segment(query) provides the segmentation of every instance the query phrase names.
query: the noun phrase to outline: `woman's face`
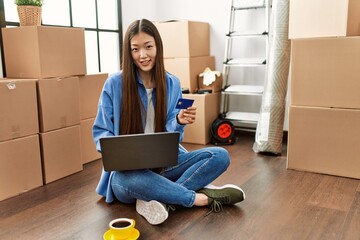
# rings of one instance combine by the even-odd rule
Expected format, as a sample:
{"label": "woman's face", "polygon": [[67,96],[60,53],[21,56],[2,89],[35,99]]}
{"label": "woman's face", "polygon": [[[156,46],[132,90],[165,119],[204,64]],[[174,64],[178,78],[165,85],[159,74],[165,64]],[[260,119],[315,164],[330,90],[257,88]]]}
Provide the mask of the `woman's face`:
{"label": "woman's face", "polygon": [[141,32],[135,35],[134,35],[130,42],[130,45],[132,57],[134,62],[139,69],[139,71],[148,72],[154,67],[155,63],[156,52],[156,48],[155,39],[151,36],[143,32]]}

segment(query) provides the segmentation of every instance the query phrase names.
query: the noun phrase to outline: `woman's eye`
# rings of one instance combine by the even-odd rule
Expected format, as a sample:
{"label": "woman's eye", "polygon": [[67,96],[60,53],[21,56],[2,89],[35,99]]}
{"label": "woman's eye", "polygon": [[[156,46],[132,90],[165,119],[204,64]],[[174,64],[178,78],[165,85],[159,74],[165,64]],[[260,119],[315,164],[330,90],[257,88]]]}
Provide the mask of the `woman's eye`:
{"label": "woman's eye", "polygon": [[139,49],[135,48],[132,48],[131,51],[133,52],[135,52]]}
{"label": "woman's eye", "polygon": [[153,46],[152,45],[148,45],[147,48],[147,49],[151,49]]}

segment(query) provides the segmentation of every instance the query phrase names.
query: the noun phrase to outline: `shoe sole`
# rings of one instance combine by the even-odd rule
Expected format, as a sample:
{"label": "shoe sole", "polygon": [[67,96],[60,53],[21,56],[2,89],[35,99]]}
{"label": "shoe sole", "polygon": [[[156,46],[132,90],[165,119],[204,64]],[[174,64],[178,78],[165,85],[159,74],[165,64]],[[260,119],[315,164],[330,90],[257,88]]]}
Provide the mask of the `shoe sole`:
{"label": "shoe sole", "polygon": [[137,199],[136,204],[136,211],[146,219],[149,223],[153,225],[157,225],[163,223],[168,217],[168,212],[165,207],[164,205],[157,201],[153,200],[149,201],[149,202]]}
{"label": "shoe sole", "polygon": [[231,184],[226,184],[222,186],[208,185],[203,188],[212,189],[221,189],[230,188],[234,188],[242,192],[243,196],[243,200],[245,200],[246,196],[245,198],[245,194],[243,190],[239,187],[235,185]]}

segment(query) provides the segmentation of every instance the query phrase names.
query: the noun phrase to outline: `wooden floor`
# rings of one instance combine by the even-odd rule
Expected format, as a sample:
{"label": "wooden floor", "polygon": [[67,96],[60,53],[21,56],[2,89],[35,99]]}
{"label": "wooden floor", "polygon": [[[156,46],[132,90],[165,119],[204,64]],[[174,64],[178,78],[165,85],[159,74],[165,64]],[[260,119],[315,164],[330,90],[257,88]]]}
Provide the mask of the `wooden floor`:
{"label": "wooden floor", "polygon": [[[255,133],[239,132],[239,138],[235,145],[224,147],[229,150],[231,157],[231,167],[214,184],[232,183],[241,186],[246,194],[246,200],[234,206],[226,207],[223,212],[205,216],[209,209],[197,207],[189,209],[177,208],[175,212],[171,212],[167,221],[159,226],[152,226],[136,213],[134,205],[125,205],[118,202],[108,205],[94,192],[101,172],[101,160],[86,165],[83,171],[13,198],[0,202],[0,240],[21,239],[28,240],[73,239],[100,240],[107,229],[111,219],[123,217],[136,219],[136,228],[142,233],[139,239],[214,240],[245,240],[249,239],[260,240],[320,239],[329,240],[335,239],[360,240],[360,180],[290,170],[286,170],[286,143],[282,156],[272,156],[253,153],[252,147]],[[190,150],[204,146],[184,144]]]}

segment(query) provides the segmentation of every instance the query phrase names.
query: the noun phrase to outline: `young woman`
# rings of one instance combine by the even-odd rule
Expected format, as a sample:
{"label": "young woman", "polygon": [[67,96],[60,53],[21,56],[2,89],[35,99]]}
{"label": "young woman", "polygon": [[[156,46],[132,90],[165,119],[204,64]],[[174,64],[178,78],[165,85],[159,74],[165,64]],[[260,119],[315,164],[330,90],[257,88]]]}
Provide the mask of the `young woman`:
{"label": "young woman", "polygon": [[[163,60],[163,47],[160,35],[153,23],[145,19],[132,22],[125,35],[122,52],[122,71],[109,77],[105,83],[99,100],[98,111],[93,128],[93,135],[97,150],[101,152],[99,139],[108,136],[127,134],[179,131],[181,141],[185,125],[195,122],[196,115],[196,106],[183,110],[176,109],[177,100],[182,97],[181,87],[178,78],[165,71]],[[245,195],[239,187],[230,184],[220,187],[209,185],[228,168],[230,162],[228,153],[224,148],[216,147],[209,147],[189,152],[179,144],[178,165],[162,169],[143,169],[127,171],[117,171],[107,172],[103,170],[96,192],[105,197],[105,201],[109,203],[116,199],[122,203],[131,204],[136,202],[136,210],[141,215],[151,224],[155,225],[164,222],[168,216],[167,205],[180,205],[185,207],[200,206],[210,206],[213,211],[219,211],[223,205],[236,203],[245,200]]]}

